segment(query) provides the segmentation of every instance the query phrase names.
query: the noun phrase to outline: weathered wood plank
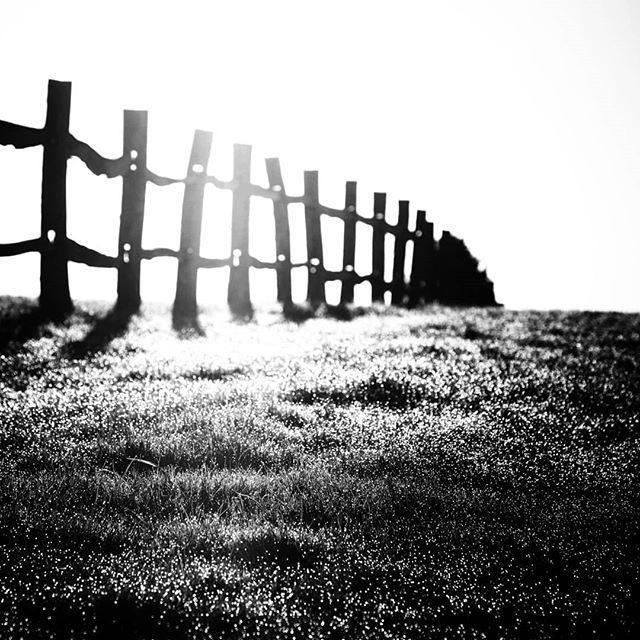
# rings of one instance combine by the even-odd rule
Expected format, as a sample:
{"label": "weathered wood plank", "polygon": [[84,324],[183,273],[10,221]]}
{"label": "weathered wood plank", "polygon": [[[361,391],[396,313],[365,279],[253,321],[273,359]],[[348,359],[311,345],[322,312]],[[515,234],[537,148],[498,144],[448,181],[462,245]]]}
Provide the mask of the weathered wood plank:
{"label": "weathered wood plank", "polygon": [[148,260],[153,259],[159,257],[164,257],[179,258],[179,252],[174,249],[163,247],[160,248],[148,249],[142,249],[140,252],[140,256],[141,260]]}
{"label": "weathered wood plank", "polygon": [[196,294],[202,224],[202,220],[206,170],[209,160],[212,137],[212,132],[195,130],[187,174],[182,211],[181,234],[175,299],[173,309],[173,323],[182,326],[197,324],[197,303]]}
{"label": "weathered wood plank", "polygon": [[251,156],[251,146],[235,144],[234,149],[234,182],[232,212],[231,249],[232,261],[229,280],[227,300],[232,313],[239,315],[249,315],[253,312],[250,295],[249,267],[248,263],[249,247],[250,184]]}
{"label": "weathered wood plank", "polygon": [[69,144],[69,126],[71,91],[71,83],[50,80],[48,87],[48,106],[45,127],[45,136],[43,156],[42,201],[41,210],[41,239],[48,244],[47,249],[41,252],[40,294],[39,303],[43,312],[60,318],[70,312],[73,308],[69,290],[67,262],[66,227],[66,181]]}
{"label": "weathered wood plank", "polygon": [[113,256],[109,256],[96,251],[67,238],[67,253],[69,261],[85,264],[89,266],[103,268],[113,268],[118,266],[118,258]]}
{"label": "weathered wood plank", "polygon": [[[344,238],[343,251],[343,271],[347,274],[353,276],[355,272],[356,225],[357,219],[356,208],[357,184],[353,181],[346,182],[345,197]],[[348,304],[353,303],[354,297],[354,279],[349,277],[342,281],[341,292],[341,304]]]}
{"label": "weathered wood plank", "polygon": [[385,289],[384,273],[385,261],[385,223],[386,193],[374,193],[374,215],[372,221],[373,232],[372,237],[372,302],[383,302]]}
{"label": "weathered wood plank", "polygon": [[318,171],[304,171],[305,217],[308,269],[307,301],[315,307],[326,302],[323,274],[324,265],[323,260],[323,249],[319,205]]}
{"label": "weathered wood plank", "polygon": [[0,121],[0,145],[7,146],[12,146],[18,149],[22,149],[40,145],[44,143],[46,138],[46,133],[44,129],[38,129],[24,126],[4,121]]}
{"label": "weathered wood plank", "polygon": [[286,197],[279,160],[275,158],[269,158],[265,160],[270,190],[281,197],[273,197],[273,205],[275,224],[275,234],[277,269],[277,300],[284,305],[292,304],[290,229]]}
{"label": "weathered wood plank", "polygon": [[201,257],[198,261],[198,268],[217,268],[227,266],[229,266],[230,262],[229,258],[207,258]]}
{"label": "weathered wood plank", "polygon": [[140,273],[141,251],[146,189],[147,139],[147,111],[124,110],[123,142],[123,156],[128,157],[130,162],[128,169],[123,178],[122,204],[120,222],[118,255],[119,259],[117,293],[117,307],[126,312],[138,312],[141,303],[140,294]]}
{"label": "weathered wood plank", "polygon": [[131,161],[129,156],[125,156],[115,159],[109,159],[102,156],[90,146],[84,142],[78,140],[74,137],[70,135],[70,154],[81,160],[87,167],[91,171],[96,175],[105,175],[109,178],[121,176],[127,171]]}
{"label": "weathered wood plank", "polygon": [[408,234],[409,206],[409,202],[402,199],[399,203],[399,210],[398,221],[395,232],[394,247],[393,278],[391,289],[392,293],[392,305],[402,305],[405,299],[406,287],[404,269],[406,253],[406,245]]}
{"label": "weathered wood plank", "polygon": [[0,245],[0,257],[6,257],[13,256],[31,252],[39,252],[49,243],[45,243],[42,238],[39,238]]}

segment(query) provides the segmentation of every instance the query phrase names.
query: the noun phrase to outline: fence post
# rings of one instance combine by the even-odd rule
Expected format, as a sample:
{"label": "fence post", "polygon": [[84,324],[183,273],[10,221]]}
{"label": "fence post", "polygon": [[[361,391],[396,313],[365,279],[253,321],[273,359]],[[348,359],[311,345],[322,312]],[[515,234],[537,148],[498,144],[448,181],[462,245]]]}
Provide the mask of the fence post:
{"label": "fence post", "polygon": [[288,216],[288,209],[279,160],[275,158],[269,158],[265,160],[270,189],[276,194],[273,202],[275,225],[275,238],[277,261],[277,300],[285,306],[291,305],[292,301],[291,267],[290,244],[290,228]]}
{"label": "fence post", "polygon": [[427,224],[424,211],[418,210],[416,217],[416,228],[414,234],[414,241],[412,263],[410,281],[410,292],[409,301],[411,305],[416,305],[425,299],[425,289],[426,285],[425,272],[426,243],[427,235]]}
{"label": "fence post", "polygon": [[356,232],[356,202],[357,184],[353,181],[346,182],[345,198],[344,236],[343,255],[343,267],[344,277],[341,287],[341,305],[353,303],[354,299],[355,254]]}
{"label": "fence post", "polygon": [[204,192],[206,183],[206,173],[212,141],[212,132],[195,130],[187,174],[182,211],[181,232],[175,301],[173,308],[173,322],[176,327],[197,326],[197,275],[200,250]]}
{"label": "fence post", "polygon": [[124,312],[133,313],[138,311],[141,303],[140,294],[140,275],[141,251],[146,189],[147,143],[147,111],[139,111],[125,110],[123,124],[123,154],[130,159],[130,165],[123,177],[123,186],[118,249],[118,260],[117,307]]}
{"label": "fence post", "polygon": [[232,213],[232,261],[228,289],[228,303],[232,313],[242,315],[252,314],[252,307],[250,297],[249,266],[249,228],[250,196],[249,191],[251,163],[251,146],[236,144],[234,148],[234,183]]}
{"label": "fence post", "polygon": [[62,317],[74,308],[70,297],[67,264],[66,189],[67,161],[69,154],[69,128],[71,89],[71,83],[50,80],[48,86],[48,100],[43,157],[43,167],[41,211],[41,235],[44,246],[41,252],[40,294],[39,301],[41,310],[46,314],[55,317]]}
{"label": "fence post", "polygon": [[397,226],[395,232],[393,274],[392,291],[392,305],[402,305],[405,297],[405,279],[404,268],[408,227],[409,209],[409,202],[402,199],[399,203],[399,213]]}
{"label": "fence post", "polygon": [[385,248],[385,219],[386,197],[386,193],[374,193],[374,214],[372,222],[373,229],[372,242],[372,273],[371,277],[372,287],[372,302],[384,302],[385,284],[384,278]]}
{"label": "fence post", "polygon": [[307,300],[312,306],[316,307],[325,302],[323,250],[319,206],[318,171],[304,171],[304,188],[305,220],[307,247],[308,273]]}
{"label": "fence post", "polygon": [[443,230],[438,245],[437,259],[438,291],[438,300],[444,304],[455,304],[460,302],[459,287],[460,286],[459,277],[459,257],[456,251],[457,245],[455,237],[448,230]]}
{"label": "fence post", "polygon": [[434,223],[426,221],[424,229],[424,247],[423,270],[423,275],[425,282],[424,293],[425,303],[434,302],[437,297],[437,293],[436,250],[434,236]]}

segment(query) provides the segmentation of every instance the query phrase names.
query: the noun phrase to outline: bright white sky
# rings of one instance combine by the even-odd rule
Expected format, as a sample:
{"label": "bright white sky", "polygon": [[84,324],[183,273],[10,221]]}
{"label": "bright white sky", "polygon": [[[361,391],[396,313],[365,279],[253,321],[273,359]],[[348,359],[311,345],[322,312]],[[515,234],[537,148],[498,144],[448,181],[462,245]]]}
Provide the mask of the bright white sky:
{"label": "bright white sky", "polygon": [[[214,131],[213,157],[209,170],[224,179],[231,174],[232,142],[254,144],[254,182],[266,182],[262,158],[280,156],[288,192],[301,194],[303,169],[319,169],[321,202],[342,207],[344,180],[358,180],[359,210],[371,209],[373,190],[386,191],[394,215],[398,199],[410,199],[413,208],[424,208],[437,227],[462,237],[495,281],[497,298],[511,308],[640,309],[640,3],[629,0],[437,0],[380,2],[258,0],[154,2],[112,0],[108,2],[23,0],[3,5],[0,47],[0,119],[37,127],[44,123],[47,78],[73,81],[71,132],[111,158],[121,155],[122,108],[144,108],[150,111],[149,167],[156,172],[181,177],[185,172],[194,127]],[[69,236],[89,246],[115,255],[120,201],[120,181],[92,176],[76,159],[69,166]],[[17,241],[39,235],[40,151],[0,148],[0,242]],[[144,246],[177,246],[182,193],[179,187],[149,187]],[[0,259],[0,293],[38,294],[38,259],[33,255]],[[72,264],[70,271],[73,297],[115,299],[115,273]],[[228,255],[228,235],[216,231],[216,220],[228,220],[227,197],[212,190],[207,196],[202,254]],[[174,297],[175,262],[167,259],[144,264],[143,298]],[[271,238],[269,208],[255,209],[254,218],[266,221],[252,242],[253,253],[267,258],[272,249],[262,241]],[[225,277],[201,271],[200,299],[212,298]],[[327,254],[340,268],[341,239],[338,233]]]}

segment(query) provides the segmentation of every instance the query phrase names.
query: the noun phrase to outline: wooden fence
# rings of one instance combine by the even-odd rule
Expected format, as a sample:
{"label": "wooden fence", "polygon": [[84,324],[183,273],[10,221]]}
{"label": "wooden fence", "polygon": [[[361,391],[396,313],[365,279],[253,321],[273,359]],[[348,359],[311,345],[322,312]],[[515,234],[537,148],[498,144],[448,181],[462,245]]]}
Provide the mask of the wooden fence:
{"label": "wooden fence", "polygon": [[[307,300],[313,308],[325,303],[325,282],[341,282],[341,304],[353,303],[355,284],[371,282],[372,302],[383,302],[386,291],[390,291],[392,305],[412,305],[439,300],[456,304],[495,304],[492,285],[462,242],[445,232],[439,242],[434,241],[433,224],[426,220],[425,211],[417,211],[415,228],[409,229],[409,201],[400,201],[397,225],[386,221],[386,193],[375,193],[372,218],[358,214],[355,182],[346,182],[344,209],[329,208],[318,202],[318,171],[304,171],[304,195],[288,196],[283,182],[278,158],[266,159],[268,188],[250,183],[251,146],[234,144],[233,180],[223,181],[207,173],[212,133],[195,130],[186,178],[176,179],[155,174],[147,167],[147,111],[124,111],[123,155],[109,160],[69,133],[71,83],[49,81],[46,123],[42,130],[0,121],[0,144],[22,148],[44,146],[40,238],[0,245],[0,257],[39,251],[41,258],[41,282],[40,305],[44,313],[60,316],[72,310],[67,267],[68,261],[117,270],[117,308],[135,313],[140,307],[140,261],[168,255],[179,260],[173,320],[183,325],[197,321],[196,285],[198,269],[229,267],[228,304],[235,314],[251,313],[249,267],[277,270],[277,298],[285,307],[292,304],[291,270],[296,267],[308,268]],[[79,244],[67,237],[66,214],[66,175],[68,158],[77,157],[95,174],[123,178],[121,214],[117,257],[106,255]],[[149,182],[159,186],[184,183],[180,245],[178,251],[167,248],[143,249],[142,244],[146,186]],[[206,183],[232,192],[231,254],[224,258],[207,258],[200,255],[204,191]],[[276,262],[264,262],[249,255],[249,211],[251,195],[270,199],[275,220]],[[344,223],[343,267],[339,272],[325,269],[320,216],[339,217]],[[304,204],[307,260],[297,263],[292,262],[288,204]],[[355,271],[357,221],[372,227],[372,270],[363,276]],[[392,282],[385,281],[385,234],[392,234],[394,241]],[[410,278],[404,275],[407,242],[414,242]]]}

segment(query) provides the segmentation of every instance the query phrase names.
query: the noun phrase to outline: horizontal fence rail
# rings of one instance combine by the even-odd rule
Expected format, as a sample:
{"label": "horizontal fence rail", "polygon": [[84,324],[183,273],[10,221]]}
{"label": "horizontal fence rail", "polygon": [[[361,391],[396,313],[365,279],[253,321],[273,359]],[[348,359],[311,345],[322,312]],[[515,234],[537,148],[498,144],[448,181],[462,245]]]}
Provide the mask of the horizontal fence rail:
{"label": "horizontal fence rail", "polygon": [[[199,269],[229,267],[227,300],[232,312],[244,315],[252,313],[249,272],[251,268],[276,270],[277,298],[285,307],[292,305],[292,268],[307,267],[307,302],[314,308],[326,303],[325,283],[341,282],[340,305],[353,304],[355,285],[370,282],[373,303],[383,302],[388,291],[393,305],[415,305],[437,301],[450,304],[495,305],[493,285],[461,240],[444,231],[439,241],[434,240],[433,224],[426,220],[425,211],[417,211],[415,228],[409,229],[409,201],[399,201],[397,224],[388,223],[386,193],[374,193],[372,217],[363,216],[357,209],[357,183],[346,182],[344,209],[327,207],[319,202],[319,177],[316,171],[304,171],[304,194],[295,197],[286,192],[278,158],[266,158],[267,188],[251,183],[251,146],[234,144],[233,178],[226,182],[206,173],[211,150],[212,132],[196,130],[184,179],[157,175],[147,167],[147,112],[124,110],[122,154],[119,158],[108,159],[69,133],[71,83],[48,81],[47,117],[42,130],[0,121],[0,144],[21,149],[43,145],[41,232],[40,238],[0,245],[0,257],[39,251],[41,258],[40,308],[48,314],[62,316],[73,308],[69,291],[68,261],[117,270],[117,307],[131,313],[140,309],[140,261],[163,257],[177,258],[178,268],[173,316],[175,325],[186,326],[197,323],[197,275]],[[79,244],[67,237],[66,204],[66,182],[67,160],[77,156],[93,174],[122,179],[122,199],[117,255],[109,256]],[[142,247],[147,183],[162,186],[184,184],[179,250]],[[232,192],[230,255],[224,258],[208,258],[200,255],[204,193],[207,184]],[[249,255],[250,198],[255,196],[271,200],[275,225],[276,260],[268,263]],[[342,269],[335,271],[325,269],[321,216],[342,219],[344,226]],[[303,204],[307,260],[292,263],[288,205]],[[358,274],[355,269],[357,223],[372,227],[372,266],[370,274]],[[393,236],[392,282],[385,281],[385,235]],[[412,244],[410,278],[404,278],[408,243]]]}

